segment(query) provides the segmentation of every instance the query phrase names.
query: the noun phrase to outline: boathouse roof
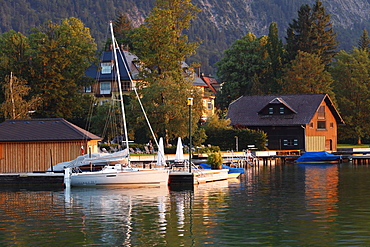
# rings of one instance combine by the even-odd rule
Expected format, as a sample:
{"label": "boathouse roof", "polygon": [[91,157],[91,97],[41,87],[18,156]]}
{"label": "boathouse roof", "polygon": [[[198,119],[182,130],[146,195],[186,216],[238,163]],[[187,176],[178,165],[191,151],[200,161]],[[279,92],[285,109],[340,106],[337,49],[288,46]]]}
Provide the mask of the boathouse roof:
{"label": "boathouse roof", "polygon": [[0,142],[14,142],[37,141],[61,141],[84,140],[100,140],[103,139],[69,122],[62,118],[46,118],[44,119],[9,119],[4,122],[0,124]]}
{"label": "boathouse roof", "polygon": [[[231,125],[252,126],[287,126],[308,124],[312,119],[323,101],[324,101],[334,116],[338,124],[345,124],[335,107],[328,94],[304,94],[300,95],[296,94],[297,95],[261,95],[243,96],[232,102],[229,106],[227,118],[231,119]],[[268,112],[269,108],[275,108],[279,108],[281,107],[285,109],[284,113],[280,114],[272,114]]]}

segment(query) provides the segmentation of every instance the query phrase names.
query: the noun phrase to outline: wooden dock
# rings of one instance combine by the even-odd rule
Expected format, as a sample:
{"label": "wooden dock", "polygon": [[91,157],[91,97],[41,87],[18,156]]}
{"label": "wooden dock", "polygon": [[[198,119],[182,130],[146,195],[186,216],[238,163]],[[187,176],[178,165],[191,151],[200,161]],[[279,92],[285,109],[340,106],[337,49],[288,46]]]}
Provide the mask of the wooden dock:
{"label": "wooden dock", "polygon": [[[57,188],[64,188],[64,173],[57,173],[51,172],[39,173],[0,173],[0,186],[15,187],[21,187],[34,186],[46,188],[54,187]],[[228,169],[214,170],[200,170],[200,169],[191,173],[183,171],[176,171],[170,172],[169,183],[171,185],[178,184],[176,185],[186,184],[190,185],[199,184],[216,181],[224,180],[228,179]]]}
{"label": "wooden dock", "polygon": [[64,173],[44,172],[46,173],[0,173],[0,186],[29,186],[48,187],[46,188],[53,187],[63,187],[64,179]]}
{"label": "wooden dock", "polygon": [[207,169],[200,169],[192,172],[178,171],[176,171],[170,172],[169,179],[169,183],[170,185],[181,184],[200,184],[228,179],[228,169],[213,170]]}
{"label": "wooden dock", "polygon": [[342,154],[343,160],[352,162],[352,164],[357,165],[369,165],[370,163],[370,148],[340,148],[334,153],[341,156]]}

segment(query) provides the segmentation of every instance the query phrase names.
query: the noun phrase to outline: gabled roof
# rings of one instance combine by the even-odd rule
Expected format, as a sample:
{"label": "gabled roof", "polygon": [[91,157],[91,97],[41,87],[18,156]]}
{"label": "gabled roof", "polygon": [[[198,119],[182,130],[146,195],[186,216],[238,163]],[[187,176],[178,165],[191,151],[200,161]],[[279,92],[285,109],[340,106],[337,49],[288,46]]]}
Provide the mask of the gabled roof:
{"label": "gabled roof", "polygon": [[[325,101],[328,107],[333,114],[338,124],[344,124],[343,120],[339,114],[330,98],[327,94],[306,94],[304,95],[263,95],[243,96],[232,102],[229,106],[227,118],[230,118],[232,125],[253,126],[282,126],[301,125],[308,124],[311,120],[322,102]],[[258,113],[267,106],[270,102],[277,103],[281,103],[293,110],[294,110],[295,114],[285,115],[262,115]],[[280,100],[276,100],[278,97]]]}
{"label": "gabled roof", "polygon": [[60,141],[83,140],[100,140],[103,139],[69,122],[62,118],[49,118],[45,119],[10,119],[0,124],[0,142],[11,142],[34,141]]}
{"label": "gabled roof", "polygon": [[217,94],[217,92],[213,85],[211,84],[216,84],[218,83],[216,79],[211,77],[203,76],[202,74],[201,78],[213,92],[215,94]]}
{"label": "gabled roof", "polygon": [[[98,81],[115,81],[117,77],[116,69],[113,69],[111,73],[105,74],[101,73],[100,63],[109,62],[114,62],[114,54],[112,50],[108,51],[104,51],[101,56],[98,66],[96,64],[92,64],[85,72],[85,75],[93,78]],[[138,74],[138,70],[133,62],[139,59],[135,55],[127,51],[121,51],[122,58],[118,52],[117,54],[118,65],[120,70],[121,81],[130,81],[129,75],[128,69],[129,70],[133,78]],[[123,58],[128,66],[127,70],[123,62]],[[115,68],[115,63],[113,67]]]}
{"label": "gabled roof", "polygon": [[268,103],[270,104],[268,104],[261,109],[258,113],[261,113],[263,110],[271,105],[282,105],[289,109],[290,110],[294,113],[296,113],[296,111],[290,106],[281,98],[275,98]]}

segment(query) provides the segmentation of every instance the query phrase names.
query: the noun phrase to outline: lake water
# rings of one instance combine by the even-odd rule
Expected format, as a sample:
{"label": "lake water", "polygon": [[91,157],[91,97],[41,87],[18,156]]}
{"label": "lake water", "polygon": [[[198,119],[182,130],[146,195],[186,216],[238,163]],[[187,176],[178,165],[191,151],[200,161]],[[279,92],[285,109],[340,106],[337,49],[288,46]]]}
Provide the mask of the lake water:
{"label": "lake water", "polygon": [[68,190],[56,190],[11,189],[1,188],[0,193],[0,246],[253,246],[370,246],[370,167],[347,164],[333,165],[292,165],[262,166],[247,169],[240,179],[216,182],[195,186],[194,189],[159,187],[95,189],[91,188],[72,188]]}

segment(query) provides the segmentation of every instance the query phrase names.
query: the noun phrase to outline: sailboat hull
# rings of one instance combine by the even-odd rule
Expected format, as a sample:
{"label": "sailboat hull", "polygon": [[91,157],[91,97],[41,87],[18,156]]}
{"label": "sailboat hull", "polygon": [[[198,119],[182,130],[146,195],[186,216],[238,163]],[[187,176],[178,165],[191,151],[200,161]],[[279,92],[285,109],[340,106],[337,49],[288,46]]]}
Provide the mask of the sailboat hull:
{"label": "sailboat hull", "polygon": [[168,185],[169,171],[164,169],[138,169],[136,170],[126,171],[112,172],[108,173],[103,171],[101,172],[89,172],[75,173],[71,174],[70,181],[71,186],[114,186],[137,185]]}

